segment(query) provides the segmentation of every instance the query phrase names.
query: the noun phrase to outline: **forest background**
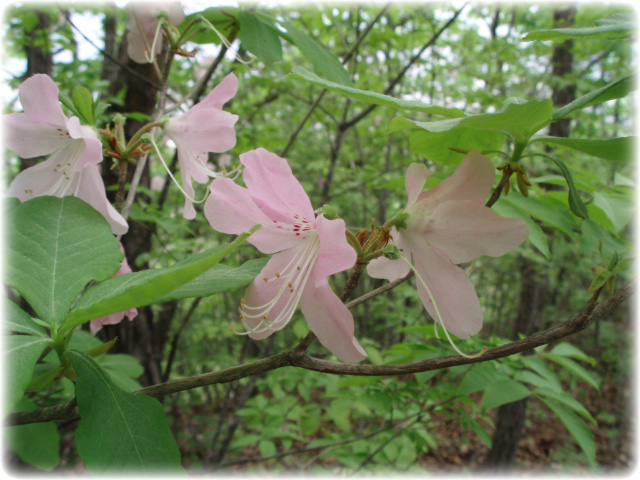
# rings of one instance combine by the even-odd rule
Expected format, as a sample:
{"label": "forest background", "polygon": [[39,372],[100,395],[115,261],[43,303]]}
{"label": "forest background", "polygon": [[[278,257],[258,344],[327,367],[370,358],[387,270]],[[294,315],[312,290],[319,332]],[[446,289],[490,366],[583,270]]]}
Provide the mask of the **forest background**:
{"label": "forest background", "polygon": [[[209,158],[218,169],[238,165],[238,154],[261,146],[286,158],[316,207],[329,203],[354,231],[381,224],[406,204],[404,174],[410,162],[423,162],[436,172],[427,188],[453,173],[463,155],[454,151],[512,149],[514,144],[472,127],[449,136],[414,124],[445,119],[437,108],[458,109],[470,116],[509,111],[509,106],[550,99],[556,111],[598,90],[608,92],[590,105],[585,102],[538,133],[557,138],[594,140],[588,146],[545,140],[530,143],[528,151],[542,154],[522,160],[530,186],[514,184],[492,207],[502,216],[524,218],[532,234],[522,246],[503,257],[475,259],[469,273],[484,311],[485,324],[478,336],[456,344],[466,352],[503,345],[559,325],[583,311],[597,289],[602,303],[620,298],[634,272],[623,268],[633,254],[631,229],[634,213],[635,167],[629,142],[611,143],[604,140],[630,138],[636,127],[629,79],[636,68],[635,11],[630,3],[582,3],[569,4],[499,3],[246,4],[226,6],[184,2],[185,23],[201,12],[229,42],[209,30],[184,46],[193,56],[176,56],[167,78],[169,105],[191,92],[188,106],[198,102],[231,71],[239,77],[239,92],[223,109],[239,116],[235,148]],[[585,331],[504,358],[400,375],[337,375],[286,367],[159,396],[185,470],[221,473],[301,472],[306,474],[401,473],[514,469],[563,473],[627,471],[636,464],[631,410],[634,332],[628,302],[600,314]],[[125,54],[127,14],[121,3],[13,4],[4,10],[4,113],[20,111],[16,88],[32,74],[45,73],[68,95],[80,84],[108,107],[98,112],[97,122],[109,123],[117,112],[125,116],[128,139],[154,115],[161,79],[152,65],[135,63]],[[109,352],[96,360],[126,392],[229,368],[286,351],[305,340],[309,331],[299,311],[286,329],[260,342],[232,333],[244,288],[265,264],[256,250],[246,245],[225,257],[224,268],[243,268],[234,288],[216,294],[141,307],[135,320],[105,327],[93,338],[86,329],[73,334],[74,349],[86,352],[118,337]],[[152,152],[128,215],[129,232],[121,239],[132,270],[167,268],[201,250],[230,242],[230,236],[213,231],[199,208],[193,221],[180,215],[184,199]],[[433,325],[419,298],[412,278],[352,308],[358,339],[368,353],[367,365],[390,365],[434,359],[455,353],[446,341],[435,338]],[[72,406],[50,421],[6,427],[5,465],[12,470],[84,471],[92,466],[76,450],[77,411]],[[67,378],[28,391],[16,410],[35,410],[69,403],[74,397],[74,383]],[[6,150],[3,165],[5,184],[38,160],[20,158]],[[115,202],[119,176],[107,157],[101,166],[109,198]],[[389,283],[362,275],[352,300]],[[171,170],[178,175],[173,144],[160,144]],[[333,357],[316,342],[308,353],[323,360]],[[332,279],[338,293],[348,277],[345,272]],[[29,308],[14,290],[6,289],[9,299]],[[408,102],[421,102],[435,108],[411,109]],[[504,163],[501,155],[489,154],[496,167]],[[273,30],[275,25],[286,25],[287,36]],[[45,351],[36,371],[49,363]],[[32,449],[34,437],[44,448]]]}

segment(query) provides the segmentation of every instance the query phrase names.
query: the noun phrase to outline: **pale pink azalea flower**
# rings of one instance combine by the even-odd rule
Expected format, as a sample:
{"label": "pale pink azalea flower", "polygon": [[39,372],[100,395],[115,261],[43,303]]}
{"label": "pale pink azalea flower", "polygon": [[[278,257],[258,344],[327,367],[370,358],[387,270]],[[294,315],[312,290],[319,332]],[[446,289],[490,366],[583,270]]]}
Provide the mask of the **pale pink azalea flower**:
{"label": "pale pink azalea flower", "polygon": [[[132,308],[125,311],[116,313],[90,321],[90,330],[92,335],[95,335],[105,325],[112,325],[120,323],[125,316],[131,321],[137,316],[138,312],[137,308]],[[111,277],[131,273],[132,271],[128,264],[127,260],[125,255],[121,264],[121,268]],[[120,249],[124,254],[124,250],[122,244],[120,244]]]}
{"label": "pale pink azalea flower", "polygon": [[[466,263],[482,255],[501,256],[515,248],[527,239],[529,232],[523,220],[516,218],[502,218],[484,204],[494,182],[495,170],[490,160],[478,152],[469,152],[454,174],[427,191],[421,192],[427,177],[432,174],[425,165],[416,163],[410,165],[406,174],[406,189],[408,197],[406,229],[392,228],[391,234],[393,242],[413,265],[431,293],[427,292],[421,281],[417,281],[418,293],[429,314],[435,319],[441,318],[444,328],[463,340],[477,333],[482,327],[483,315],[475,289],[468,276],[457,264]],[[370,276],[392,281],[409,274],[410,266],[401,259],[393,260],[381,257],[369,263],[367,271]],[[432,303],[431,295],[437,306]]]}
{"label": "pale pink azalea flower", "polygon": [[261,229],[252,234],[248,241],[265,254],[275,253],[252,284],[248,287],[241,305],[241,319],[251,338],[262,339],[283,328],[290,320],[299,303],[310,330],[316,335],[320,342],[341,360],[347,362],[356,362],[366,358],[366,353],[354,337],[354,324],[352,315],[328,284],[327,276],[352,268],[358,256],[345,238],[345,222],[341,219],[327,220],[322,214],[316,217],[307,195],[284,159],[261,148],[239,155],[244,168],[243,177],[247,188],[240,187],[228,178],[218,178],[210,186],[211,194],[204,207],[205,215],[213,228],[224,233],[239,234],[260,223]]}
{"label": "pale pink azalea flower", "polygon": [[182,115],[170,118],[164,125],[164,132],[175,144],[178,151],[178,158],[185,198],[183,216],[188,219],[193,219],[195,215],[195,210],[193,206],[194,190],[192,180],[202,184],[207,182],[210,177],[217,177],[221,175],[207,168],[208,152],[222,153],[234,147],[236,143],[236,136],[234,126],[239,117],[222,110],[223,105],[236,95],[238,88],[238,78],[232,73],[224,78],[205,98]]}
{"label": "pale pink azalea flower", "polygon": [[102,161],[102,146],[94,130],[88,126],[81,125],[77,117],[66,118],[58,100],[58,88],[49,76],[38,74],[27,79],[19,86],[19,96],[24,112],[4,115],[3,121],[5,129],[4,138],[6,147],[22,157],[27,158],[50,155],[48,159],[21,172],[13,181],[7,191],[7,196],[16,197],[22,202],[37,196],[76,196],[89,204],[103,215],[110,225],[114,234],[123,234],[127,232],[128,226],[125,220],[111,205],[107,199],[105,189],[97,164]]}
{"label": "pale pink azalea flower", "polygon": [[130,2],[125,8],[128,14],[127,31],[127,54],[134,61],[138,63],[150,63],[151,58],[161,52],[163,44],[162,33],[159,33],[159,37],[156,42],[154,51],[152,51],[158,25],[158,15],[163,11],[167,12],[169,20],[172,25],[178,25],[184,20],[185,16],[182,8],[178,2],[168,2]]}

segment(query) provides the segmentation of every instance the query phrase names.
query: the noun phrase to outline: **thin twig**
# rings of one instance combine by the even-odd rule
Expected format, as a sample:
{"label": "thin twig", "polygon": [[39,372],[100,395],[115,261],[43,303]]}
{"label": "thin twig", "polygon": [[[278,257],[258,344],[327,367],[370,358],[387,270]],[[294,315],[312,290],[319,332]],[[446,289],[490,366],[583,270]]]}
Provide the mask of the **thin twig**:
{"label": "thin twig", "polygon": [[[248,376],[266,372],[287,366],[292,366],[325,373],[361,376],[396,376],[436,370],[455,366],[482,362],[510,356],[543,345],[551,343],[585,329],[595,321],[606,316],[630,297],[636,290],[636,280],[634,279],[621,288],[610,297],[595,307],[593,297],[586,309],[557,326],[535,335],[500,346],[488,349],[479,357],[466,357],[455,355],[414,362],[389,365],[360,365],[337,363],[310,357],[303,351],[297,348],[260,360],[226,369],[155,385],[138,390],[136,393],[157,397],[218,383],[228,383]],[[5,426],[42,422],[73,419],[79,417],[74,400],[68,403],[31,411],[13,413],[7,416]]]}

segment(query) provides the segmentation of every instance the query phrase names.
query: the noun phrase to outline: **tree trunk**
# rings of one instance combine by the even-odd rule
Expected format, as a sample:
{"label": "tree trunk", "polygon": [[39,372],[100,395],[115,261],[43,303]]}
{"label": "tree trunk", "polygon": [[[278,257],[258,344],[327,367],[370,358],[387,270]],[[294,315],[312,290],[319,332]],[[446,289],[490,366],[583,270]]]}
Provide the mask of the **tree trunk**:
{"label": "tree trunk", "polygon": [[[523,400],[503,405],[498,408],[496,426],[492,439],[492,447],[482,466],[500,471],[505,470],[513,465],[519,442],[521,438],[526,414],[527,398]],[[511,338],[517,339],[519,333],[530,335],[540,328],[539,324],[541,311],[548,294],[545,276],[541,277],[536,273],[533,262],[523,259],[520,266],[523,278],[518,313]],[[575,100],[576,84],[567,84],[563,78],[572,72],[572,56],[571,49],[573,42],[569,40],[554,47],[551,61],[553,68],[552,73],[557,80],[552,93],[553,104],[557,107],[565,105]],[[576,8],[572,6],[564,10],[557,10],[554,14],[554,26],[559,27],[571,25],[575,16]],[[570,119],[566,118],[550,124],[549,135],[564,137],[569,136]],[[534,352],[524,352],[530,354]]]}

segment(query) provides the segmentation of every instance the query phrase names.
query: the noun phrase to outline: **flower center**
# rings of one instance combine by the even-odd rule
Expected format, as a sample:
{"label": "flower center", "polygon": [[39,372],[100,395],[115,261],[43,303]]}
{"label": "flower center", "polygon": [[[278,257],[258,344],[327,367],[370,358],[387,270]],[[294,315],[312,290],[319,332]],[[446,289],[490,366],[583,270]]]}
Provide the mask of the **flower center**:
{"label": "flower center", "polygon": [[232,329],[236,333],[242,335],[263,333],[267,331],[277,331],[284,327],[293,315],[302,295],[305,286],[318,259],[320,244],[320,237],[316,234],[306,243],[305,248],[298,249],[284,268],[270,277],[256,278],[255,282],[263,281],[268,283],[275,282],[279,287],[273,298],[261,305],[250,305],[242,298],[240,306],[240,319],[247,331],[239,332]]}

